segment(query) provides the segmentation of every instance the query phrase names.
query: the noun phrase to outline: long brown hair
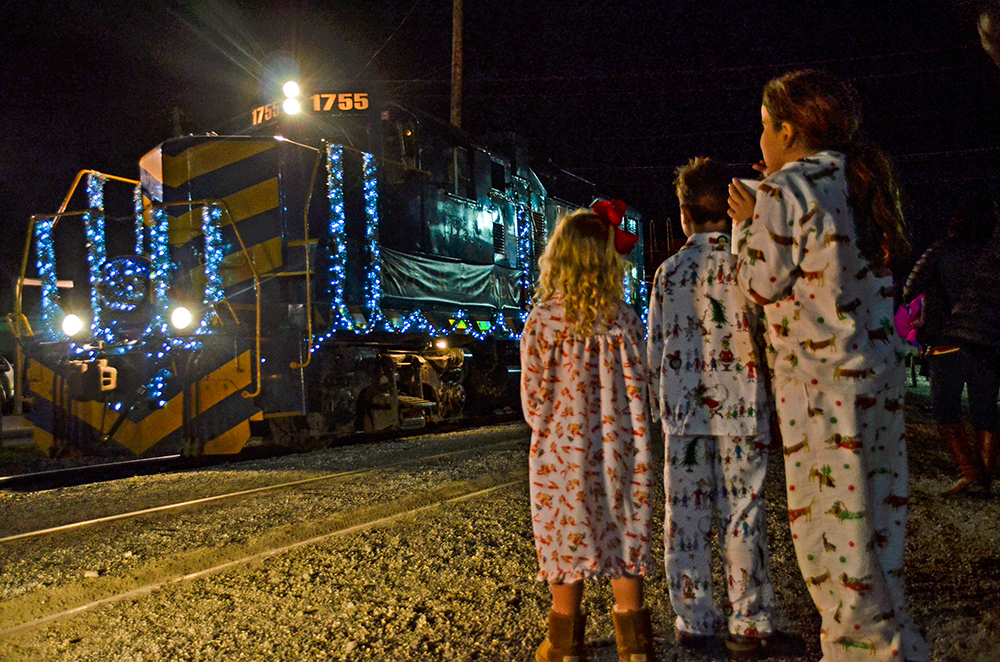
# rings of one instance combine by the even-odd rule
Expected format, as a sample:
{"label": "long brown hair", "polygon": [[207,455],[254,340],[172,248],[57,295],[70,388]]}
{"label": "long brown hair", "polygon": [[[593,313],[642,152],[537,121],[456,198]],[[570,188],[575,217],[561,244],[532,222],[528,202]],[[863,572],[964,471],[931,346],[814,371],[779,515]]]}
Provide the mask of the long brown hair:
{"label": "long brown hair", "polygon": [[874,265],[888,267],[907,255],[910,249],[898,188],[890,159],[879,148],[861,137],[861,106],[856,91],[849,83],[827,72],[815,70],[804,70],[789,73],[770,81],[764,88],[763,104],[778,128],[782,122],[788,122],[800,133],[805,147],[811,150],[835,150],[845,154],[850,206],[854,212],[857,244],[863,256]]}

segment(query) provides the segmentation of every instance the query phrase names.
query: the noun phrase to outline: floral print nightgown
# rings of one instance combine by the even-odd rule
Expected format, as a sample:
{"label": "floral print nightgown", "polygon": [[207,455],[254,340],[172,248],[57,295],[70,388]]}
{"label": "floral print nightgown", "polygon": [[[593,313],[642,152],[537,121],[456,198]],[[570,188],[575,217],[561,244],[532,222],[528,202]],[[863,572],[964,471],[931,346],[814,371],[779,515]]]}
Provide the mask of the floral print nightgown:
{"label": "floral print nightgown", "polygon": [[538,581],[567,582],[606,576],[640,575],[652,566],[650,543],[652,527],[650,452],[644,336],[639,317],[624,304],[619,304],[608,330],[588,337],[575,337],[564,322],[562,301],[558,297],[540,303],[530,313],[521,336],[521,398],[525,417],[533,432],[529,461],[532,524],[539,564]]}

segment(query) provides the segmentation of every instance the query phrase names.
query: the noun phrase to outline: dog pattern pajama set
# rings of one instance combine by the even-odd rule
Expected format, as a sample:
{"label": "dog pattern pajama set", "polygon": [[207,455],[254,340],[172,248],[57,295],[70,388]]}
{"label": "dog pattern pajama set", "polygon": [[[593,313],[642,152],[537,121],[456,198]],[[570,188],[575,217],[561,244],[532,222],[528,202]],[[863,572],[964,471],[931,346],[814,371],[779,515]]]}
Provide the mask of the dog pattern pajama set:
{"label": "dog pattern pajama set", "polygon": [[903,404],[905,389],[904,348],[893,326],[893,283],[889,271],[869,264],[857,246],[853,215],[848,202],[844,155],[825,150],[785,166],[759,184],[753,218],[734,230],[739,249],[739,283],[749,296],[764,307],[770,351],[774,352],[774,388],[784,450],[790,525],[799,565],[822,619],[820,638],[825,662],[864,660],[872,662],[922,662],[930,659],[927,646],[912,623],[905,605],[902,565],[909,494]]}

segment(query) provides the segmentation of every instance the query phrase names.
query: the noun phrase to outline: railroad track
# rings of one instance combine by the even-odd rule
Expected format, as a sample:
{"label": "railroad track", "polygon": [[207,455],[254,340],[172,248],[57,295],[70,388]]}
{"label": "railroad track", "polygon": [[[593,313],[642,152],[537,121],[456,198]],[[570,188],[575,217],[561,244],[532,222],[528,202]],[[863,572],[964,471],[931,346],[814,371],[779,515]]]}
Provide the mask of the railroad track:
{"label": "railroad track", "polygon": [[381,466],[377,469],[361,469],[329,473],[324,475],[225,493],[121,513],[88,519],[56,526],[0,537],[0,544],[81,529],[111,522],[131,519],[156,513],[161,513],[236,499],[266,492],[290,489],[323,482],[365,477],[389,469],[421,463],[436,462],[468,454],[524,446],[523,440],[501,442],[480,447],[463,449],[450,452],[409,459]]}
{"label": "railroad track", "polygon": [[[195,470],[219,465],[253,461],[295,453],[295,450],[274,445],[245,447],[239,454],[231,455],[199,456],[195,457],[178,455],[139,458],[0,476],[0,490],[29,491],[61,488],[98,482],[159,473]],[[445,431],[471,430],[484,426],[515,422],[520,420],[520,415],[516,413],[464,418],[437,424],[433,427],[414,430],[396,430],[391,432],[363,433],[329,439],[329,446],[341,446],[380,442],[386,442]]]}
{"label": "railroad track", "polygon": [[[41,549],[67,549],[85,561],[93,549],[116,544],[132,549],[144,535],[180,543],[153,555],[142,551],[143,564],[126,569],[75,571],[54,586],[28,592],[0,602],[0,638],[74,616],[122,600],[134,599],[171,585],[187,582],[331,539],[464,500],[477,498],[498,490],[526,485],[528,475],[521,451],[527,448],[528,436],[521,427],[497,441],[475,444],[474,434],[447,452],[422,452],[365,468],[328,472],[294,480],[283,480],[253,487],[81,519],[53,526],[37,527],[0,537],[0,556],[11,558],[39,553]],[[218,545],[206,543],[196,535],[189,542],[176,540],[194,532],[239,529],[241,520],[274,506],[283,494],[288,503],[266,514],[267,521]],[[364,497],[391,478],[394,486],[369,499]],[[326,510],[321,506],[349,492],[355,496]],[[306,516],[293,519],[290,513],[304,511]],[[130,535],[138,536],[131,542],[123,542]],[[118,550],[118,556],[131,553]]]}

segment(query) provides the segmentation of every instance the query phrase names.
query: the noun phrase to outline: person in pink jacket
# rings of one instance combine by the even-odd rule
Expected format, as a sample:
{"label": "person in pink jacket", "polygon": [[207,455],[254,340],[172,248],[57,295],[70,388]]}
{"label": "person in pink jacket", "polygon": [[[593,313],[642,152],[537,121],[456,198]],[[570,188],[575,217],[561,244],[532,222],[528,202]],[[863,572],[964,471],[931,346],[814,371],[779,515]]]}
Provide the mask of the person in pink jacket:
{"label": "person in pink jacket", "polygon": [[621,201],[604,201],[561,218],[540,260],[540,278],[534,305],[521,335],[521,398],[525,417],[533,432],[529,457],[531,514],[539,567],[538,580],[549,582],[553,601],[548,620],[548,636],[536,652],[536,662],[564,662],[578,659],[583,653],[585,620],[581,607],[584,580],[610,577],[616,603],[612,612],[621,662],[654,661],[655,655],[649,611],[644,602],[642,575],[651,568],[652,483],[644,334],[639,316],[623,302],[624,269],[621,254],[628,254],[637,239],[619,228],[626,209]]}

